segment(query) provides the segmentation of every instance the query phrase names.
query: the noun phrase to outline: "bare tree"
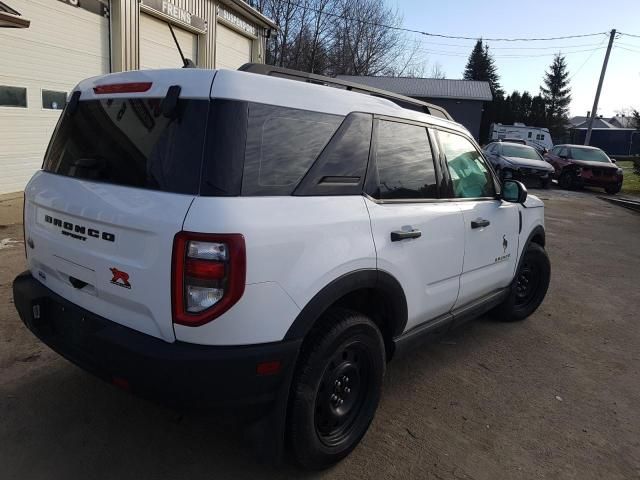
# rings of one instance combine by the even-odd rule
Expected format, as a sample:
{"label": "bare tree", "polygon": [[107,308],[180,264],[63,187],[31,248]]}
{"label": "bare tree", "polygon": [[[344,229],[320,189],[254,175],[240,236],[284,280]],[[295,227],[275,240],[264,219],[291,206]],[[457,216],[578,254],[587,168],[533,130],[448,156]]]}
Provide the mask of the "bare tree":
{"label": "bare tree", "polygon": [[443,69],[442,65],[438,62],[437,62],[432,65],[430,73],[430,77],[433,78],[440,79],[444,79],[446,78],[446,74]]}
{"label": "bare tree", "polygon": [[403,21],[397,10],[388,7],[383,0],[251,0],[250,4],[279,24],[279,30],[267,44],[267,63],[321,74],[336,75],[340,74],[363,75],[399,75],[416,76],[422,74],[426,64],[420,53],[420,49],[399,28]]}

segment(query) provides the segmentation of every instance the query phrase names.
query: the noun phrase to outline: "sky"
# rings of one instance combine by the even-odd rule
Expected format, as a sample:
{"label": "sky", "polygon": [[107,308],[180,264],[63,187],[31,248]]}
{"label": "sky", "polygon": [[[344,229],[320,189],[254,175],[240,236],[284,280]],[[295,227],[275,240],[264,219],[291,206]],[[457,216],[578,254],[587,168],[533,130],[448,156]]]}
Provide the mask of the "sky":
{"label": "sky", "polygon": [[[638,35],[637,38],[621,35],[615,41],[610,57],[597,112],[607,117],[615,115],[617,111],[632,108],[640,109],[640,0],[542,0],[523,2],[516,1],[478,0],[388,0],[389,5],[397,8],[402,17],[404,27],[425,32],[477,38],[531,38],[569,36],[610,31],[615,28],[619,32]],[[589,37],[546,41],[509,42],[487,41],[495,60],[503,89],[508,93],[517,90],[537,94],[544,74],[553,60],[553,53],[565,53],[571,78],[572,100],[570,107],[570,115],[584,115],[591,110],[608,42],[608,34]],[[419,42],[419,51],[429,63],[424,72],[427,78],[433,64],[439,63],[448,78],[461,78],[469,54],[475,42],[471,40],[457,40],[409,34],[412,42]]]}

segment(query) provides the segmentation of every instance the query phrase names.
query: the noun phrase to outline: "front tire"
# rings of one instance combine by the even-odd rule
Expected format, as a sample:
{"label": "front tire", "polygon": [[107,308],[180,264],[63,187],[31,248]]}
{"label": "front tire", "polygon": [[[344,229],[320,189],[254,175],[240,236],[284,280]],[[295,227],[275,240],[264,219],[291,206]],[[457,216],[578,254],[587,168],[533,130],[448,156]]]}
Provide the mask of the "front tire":
{"label": "front tire", "polygon": [[494,309],[493,316],[499,320],[507,322],[523,320],[532,314],[537,309],[544,299],[550,282],[550,264],[547,254],[543,247],[535,243],[530,243],[525,252],[520,264],[508,296],[503,303]]}
{"label": "front tire", "polygon": [[302,350],[292,385],[287,431],[294,457],[302,467],[310,469],[323,469],[336,463],[348,455],[357,445],[366,432],[373,418],[378,405],[386,362],[383,338],[377,326],[367,317],[357,312],[345,309],[332,309],[319,320],[319,326],[312,331]]}
{"label": "front tire", "polygon": [[615,194],[619,193],[621,189],[621,185],[616,185],[612,187],[612,186],[605,187],[605,189],[606,193],[611,194]]}
{"label": "front tire", "polygon": [[573,173],[566,171],[560,175],[558,182],[560,187],[567,190],[571,190],[575,188],[575,177]]}

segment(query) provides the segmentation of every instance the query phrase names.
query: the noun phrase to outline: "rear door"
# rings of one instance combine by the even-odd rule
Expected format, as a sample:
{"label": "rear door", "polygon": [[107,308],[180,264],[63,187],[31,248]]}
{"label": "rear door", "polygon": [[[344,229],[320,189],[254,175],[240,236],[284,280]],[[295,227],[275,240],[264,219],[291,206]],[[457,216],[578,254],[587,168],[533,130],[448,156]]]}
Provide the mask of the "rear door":
{"label": "rear door", "polygon": [[496,195],[496,186],[491,170],[474,144],[464,135],[446,131],[438,131],[439,144],[446,161],[447,173],[450,178],[450,188],[448,194],[462,211],[464,236],[464,262],[460,285],[460,291],[455,307],[462,306],[509,285],[513,277],[517,260],[519,223],[518,205],[500,200]]}
{"label": "rear door", "polygon": [[[171,84],[180,84],[180,76],[165,84],[157,77],[145,92],[95,93],[92,86],[82,88],[77,108],[67,107],[49,145],[42,171],[37,173],[26,188],[25,220],[28,263],[33,276],[56,293],[89,311],[142,332],[170,341],[174,339],[171,309],[171,258],[174,235],[180,231],[186,214],[199,188],[211,74],[207,74],[210,83],[203,88],[203,98],[180,98],[174,114],[164,115],[162,111],[163,97]],[[139,79],[149,80],[149,76],[135,73],[118,75],[118,87],[112,90],[141,90]],[[108,76],[101,82],[113,85]]]}
{"label": "rear door", "polygon": [[369,211],[377,258],[377,268],[393,275],[401,284],[405,292],[408,309],[407,330],[419,324],[449,312],[457,298],[464,251],[464,227],[462,215],[456,203],[446,202],[440,203],[438,177],[427,130],[424,126],[377,118],[374,125],[374,140],[372,160],[367,178],[366,190],[368,195],[366,204]]}

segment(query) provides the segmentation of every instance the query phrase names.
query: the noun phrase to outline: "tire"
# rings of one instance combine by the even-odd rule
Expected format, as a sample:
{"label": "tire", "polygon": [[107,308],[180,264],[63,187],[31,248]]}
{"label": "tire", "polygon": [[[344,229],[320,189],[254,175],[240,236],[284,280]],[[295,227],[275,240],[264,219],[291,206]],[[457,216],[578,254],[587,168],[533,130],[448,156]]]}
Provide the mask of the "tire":
{"label": "tire", "polygon": [[615,186],[611,186],[605,187],[605,189],[606,193],[611,194],[615,194],[619,193],[621,189],[621,185],[617,185]]}
{"label": "tire", "polygon": [[344,309],[332,309],[321,318],[318,327],[311,332],[302,349],[292,384],[287,431],[293,455],[298,464],[304,468],[317,470],[329,467],[347,456],[357,445],[366,432],[373,418],[379,402],[386,362],[383,338],[377,326],[367,317],[357,312]]}
{"label": "tire", "polygon": [[575,184],[575,180],[574,176],[571,172],[565,171],[560,176],[558,182],[559,186],[564,189],[570,190],[574,188]]}
{"label": "tire", "polygon": [[540,182],[542,190],[543,189],[549,189],[551,184],[551,179],[549,178],[547,179],[542,179]]}
{"label": "tire", "polygon": [[529,316],[537,309],[544,299],[549,286],[550,276],[550,264],[547,254],[543,247],[535,243],[530,243],[525,252],[513,282],[508,296],[505,301],[493,310],[492,315],[499,320],[507,322],[523,320]]}

